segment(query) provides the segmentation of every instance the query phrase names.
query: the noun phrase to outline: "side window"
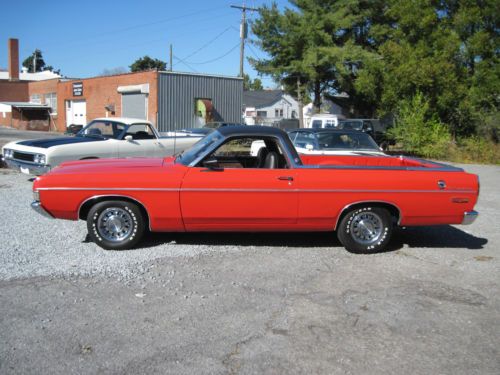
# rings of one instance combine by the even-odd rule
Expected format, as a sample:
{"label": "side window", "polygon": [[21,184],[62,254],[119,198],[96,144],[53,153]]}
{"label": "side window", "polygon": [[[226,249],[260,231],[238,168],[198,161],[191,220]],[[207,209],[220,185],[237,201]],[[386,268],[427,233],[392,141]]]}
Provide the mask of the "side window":
{"label": "side window", "polygon": [[125,135],[130,135],[135,139],[139,140],[140,139],[153,139],[156,137],[151,129],[149,124],[133,124],[128,127]]}
{"label": "side window", "polygon": [[[252,168],[275,169],[289,168],[281,146],[277,140],[273,138],[247,137],[241,138],[233,138],[227,141],[206,158],[205,161],[209,160],[212,167],[215,165],[220,168]],[[208,165],[202,162],[201,165]]]}

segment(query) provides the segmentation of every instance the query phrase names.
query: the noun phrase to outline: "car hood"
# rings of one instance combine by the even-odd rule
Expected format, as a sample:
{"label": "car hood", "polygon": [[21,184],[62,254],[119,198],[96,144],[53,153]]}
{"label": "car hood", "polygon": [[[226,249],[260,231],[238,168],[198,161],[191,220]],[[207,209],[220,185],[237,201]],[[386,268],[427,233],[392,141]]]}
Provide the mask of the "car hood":
{"label": "car hood", "polygon": [[48,148],[63,145],[77,143],[93,142],[100,141],[106,141],[107,139],[100,138],[82,137],[55,137],[57,138],[45,139],[41,139],[29,140],[17,142],[19,145],[35,147],[42,148]]}
{"label": "car hood", "polygon": [[50,172],[50,174],[100,174],[123,173],[130,171],[144,170],[152,168],[162,168],[164,161],[167,161],[171,158],[144,158],[138,157],[136,158],[121,158],[99,159],[93,159],[73,161],[64,162]]}

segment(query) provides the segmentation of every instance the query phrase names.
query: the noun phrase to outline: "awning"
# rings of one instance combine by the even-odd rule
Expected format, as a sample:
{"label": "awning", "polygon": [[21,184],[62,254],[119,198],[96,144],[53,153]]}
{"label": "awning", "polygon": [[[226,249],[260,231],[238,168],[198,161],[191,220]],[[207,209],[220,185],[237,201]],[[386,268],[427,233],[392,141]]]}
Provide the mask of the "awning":
{"label": "awning", "polygon": [[27,102],[0,102],[0,104],[2,104],[10,106],[14,108],[20,109],[41,110],[51,110],[51,107],[45,104],[39,104]]}

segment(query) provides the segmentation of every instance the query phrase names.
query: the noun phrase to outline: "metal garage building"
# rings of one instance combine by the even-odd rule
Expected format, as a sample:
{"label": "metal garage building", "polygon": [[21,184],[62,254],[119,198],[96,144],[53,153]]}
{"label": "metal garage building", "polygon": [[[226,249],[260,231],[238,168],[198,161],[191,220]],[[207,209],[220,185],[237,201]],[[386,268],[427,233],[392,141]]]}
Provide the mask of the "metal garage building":
{"label": "metal garage building", "polygon": [[207,121],[242,122],[243,86],[243,78],[236,77],[218,76],[173,72],[160,72],[158,78],[158,117],[157,126],[160,131],[165,131],[193,127],[200,127]]}

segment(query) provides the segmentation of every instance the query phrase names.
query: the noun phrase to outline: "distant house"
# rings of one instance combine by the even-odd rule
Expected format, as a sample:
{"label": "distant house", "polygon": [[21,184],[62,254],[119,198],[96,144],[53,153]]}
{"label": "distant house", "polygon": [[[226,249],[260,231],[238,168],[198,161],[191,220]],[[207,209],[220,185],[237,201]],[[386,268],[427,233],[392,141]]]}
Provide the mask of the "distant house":
{"label": "distant house", "polygon": [[298,115],[299,111],[298,106],[298,102],[290,95],[281,90],[263,90],[259,91],[243,91],[244,122],[248,125],[271,125],[275,122],[285,119],[298,119]]}

